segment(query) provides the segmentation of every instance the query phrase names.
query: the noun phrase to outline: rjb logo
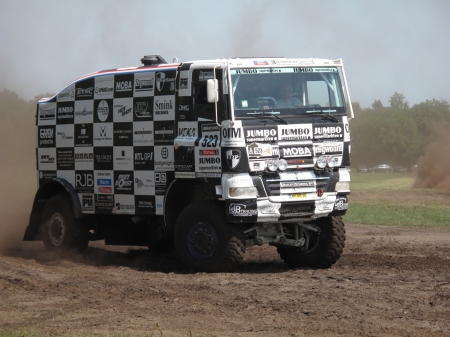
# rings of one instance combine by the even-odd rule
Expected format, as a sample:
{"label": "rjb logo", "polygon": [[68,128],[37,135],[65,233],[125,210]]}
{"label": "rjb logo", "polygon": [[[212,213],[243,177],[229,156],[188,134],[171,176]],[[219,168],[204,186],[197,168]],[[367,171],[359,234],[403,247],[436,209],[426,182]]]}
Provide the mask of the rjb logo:
{"label": "rjb logo", "polygon": [[228,150],[226,153],[226,157],[227,163],[230,169],[233,169],[237,167],[240,161],[241,155],[241,151],[239,150],[233,149],[235,150]]}

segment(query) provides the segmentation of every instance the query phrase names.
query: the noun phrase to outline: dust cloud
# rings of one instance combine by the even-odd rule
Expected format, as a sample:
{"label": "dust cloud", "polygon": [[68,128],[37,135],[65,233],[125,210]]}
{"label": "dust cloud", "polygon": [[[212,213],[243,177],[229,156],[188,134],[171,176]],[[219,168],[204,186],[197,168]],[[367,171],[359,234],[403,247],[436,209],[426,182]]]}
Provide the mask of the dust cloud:
{"label": "dust cloud", "polygon": [[29,104],[19,99],[11,98],[11,93],[0,92],[0,170],[0,250],[8,248],[20,248],[30,246],[22,242],[23,236],[28,222],[32,204],[37,188],[36,159],[35,150],[35,127],[34,110],[35,104]]}
{"label": "dust cloud", "polygon": [[437,137],[426,148],[424,154],[419,159],[417,165],[416,179],[413,187],[418,188],[426,188],[450,191],[450,152],[447,147],[450,142],[450,124],[438,125],[433,127],[433,133]]}

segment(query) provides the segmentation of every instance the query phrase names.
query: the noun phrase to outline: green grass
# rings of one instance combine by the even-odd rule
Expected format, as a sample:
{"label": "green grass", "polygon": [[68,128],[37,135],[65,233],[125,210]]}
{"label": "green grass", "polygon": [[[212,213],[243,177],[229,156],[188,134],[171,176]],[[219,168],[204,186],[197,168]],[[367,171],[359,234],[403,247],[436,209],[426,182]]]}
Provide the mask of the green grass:
{"label": "green grass", "polygon": [[412,187],[415,179],[414,175],[409,173],[361,173],[351,172],[351,191],[349,204],[349,208],[345,217],[345,222],[350,223],[411,226],[430,227],[450,227],[450,191],[446,191],[427,189],[417,189]]}

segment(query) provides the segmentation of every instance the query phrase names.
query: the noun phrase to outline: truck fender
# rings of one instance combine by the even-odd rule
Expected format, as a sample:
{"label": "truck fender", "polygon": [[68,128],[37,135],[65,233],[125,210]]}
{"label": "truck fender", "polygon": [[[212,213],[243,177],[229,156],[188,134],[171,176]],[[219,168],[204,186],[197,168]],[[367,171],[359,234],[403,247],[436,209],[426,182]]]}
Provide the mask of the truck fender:
{"label": "truck fender", "polygon": [[73,209],[74,218],[82,218],[83,216],[81,208],[81,204],[77,193],[71,183],[63,178],[54,178],[40,186],[35,196],[29,222],[24,235],[24,241],[41,241],[39,230],[40,230],[42,214],[43,210],[48,199],[55,194],[66,193],[69,197],[71,201]]}

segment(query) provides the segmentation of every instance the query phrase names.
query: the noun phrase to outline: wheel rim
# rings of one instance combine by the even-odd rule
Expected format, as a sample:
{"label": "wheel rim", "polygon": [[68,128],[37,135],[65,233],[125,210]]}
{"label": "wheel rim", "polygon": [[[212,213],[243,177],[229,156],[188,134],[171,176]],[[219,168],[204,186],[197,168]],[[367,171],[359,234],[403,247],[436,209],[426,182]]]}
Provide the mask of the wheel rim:
{"label": "wheel rim", "polygon": [[218,242],[217,238],[217,234],[213,227],[207,222],[197,221],[190,226],[187,237],[187,244],[189,251],[193,257],[199,260],[207,260],[211,258],[214,254],[217,248]]}
{"label": "wheel rim", "polygon": [[52,244],[55,246],[59,246],[63,243],[65,232],[65,224],[63,216],[59,213],[54,213],[50,220],[50,222],[48,228],[48,235]]}

